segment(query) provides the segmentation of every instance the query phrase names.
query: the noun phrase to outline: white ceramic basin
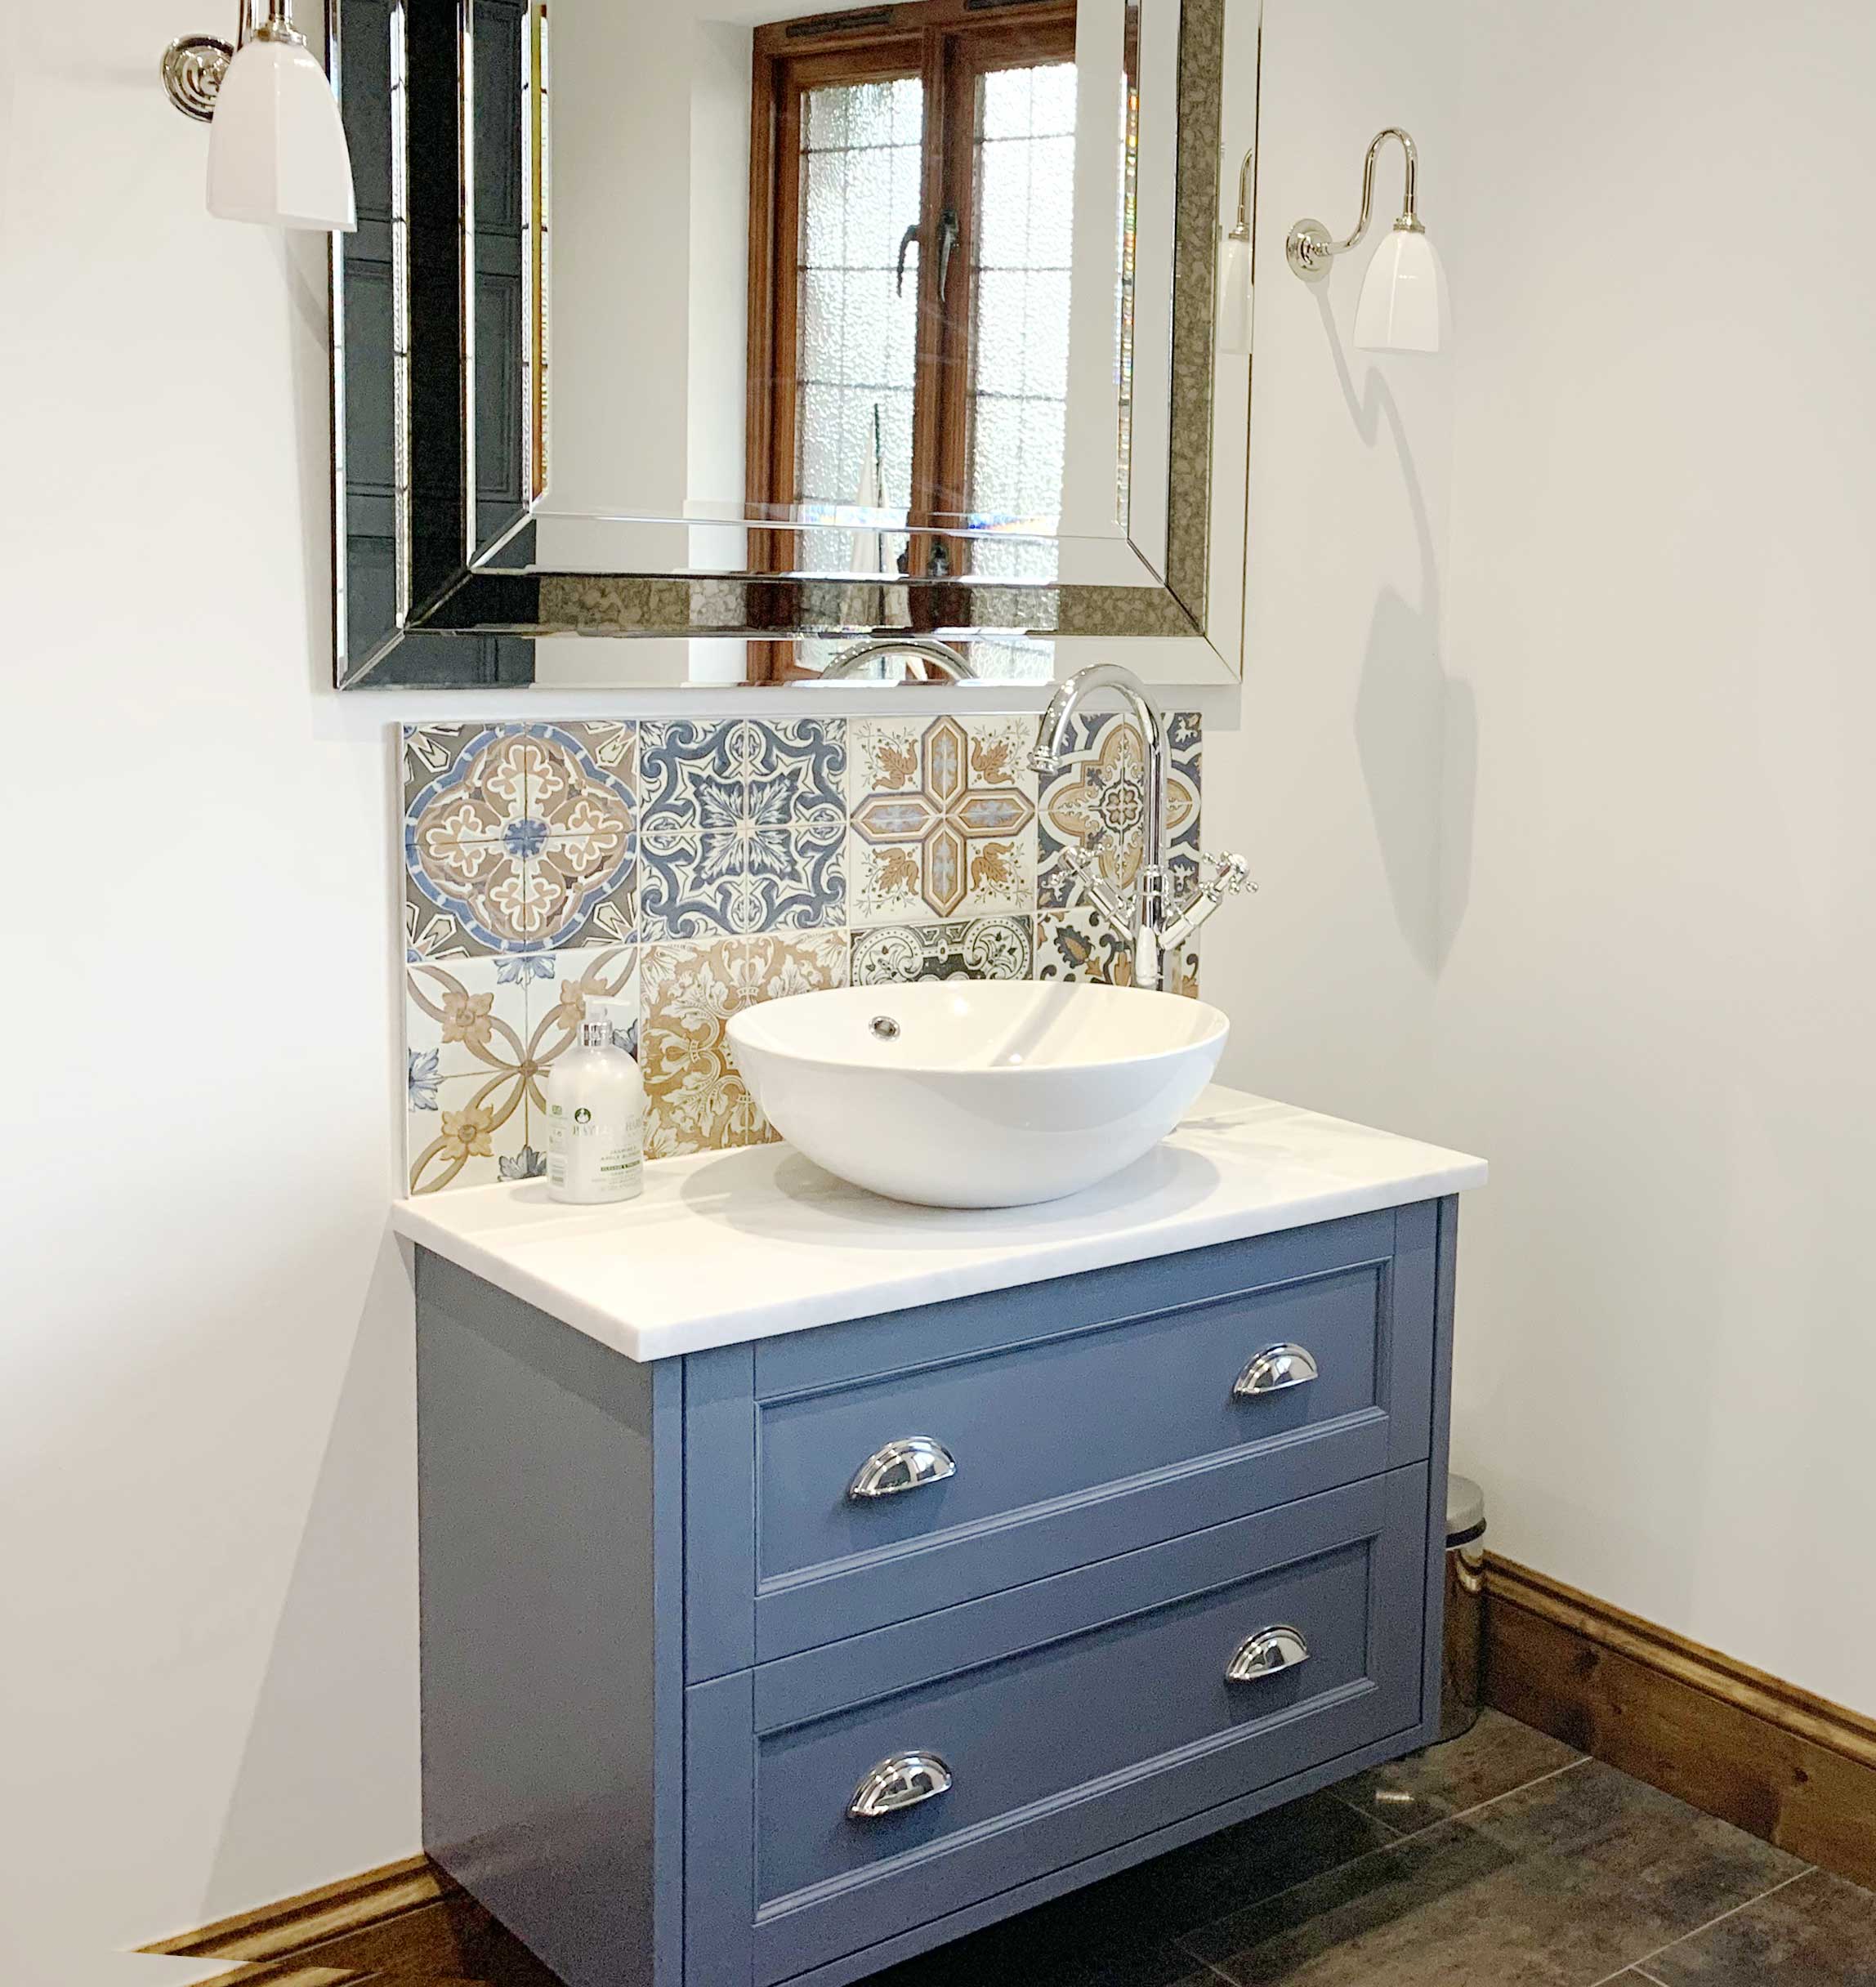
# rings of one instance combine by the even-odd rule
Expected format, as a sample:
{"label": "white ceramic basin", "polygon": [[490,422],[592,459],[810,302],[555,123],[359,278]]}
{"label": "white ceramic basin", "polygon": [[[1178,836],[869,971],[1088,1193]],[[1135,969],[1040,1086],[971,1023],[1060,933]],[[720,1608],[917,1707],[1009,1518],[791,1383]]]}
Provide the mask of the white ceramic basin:
{"label": "white ceramic basin", "polygon": [[1007,1207],[1056,1199],[1085,1188],[1130,1164],[1172,1130],[1213,1074],[1229,1032],[1228,1017],[1213,1007],[1181,997],[1095,985],[949,980],[836,989],[778,999],[741,1011],[729,1021],[727,1035],[738,1065],[757,1103],[782,1135],[824,1168],[851,1182],[901,1201],[948,1207]]}

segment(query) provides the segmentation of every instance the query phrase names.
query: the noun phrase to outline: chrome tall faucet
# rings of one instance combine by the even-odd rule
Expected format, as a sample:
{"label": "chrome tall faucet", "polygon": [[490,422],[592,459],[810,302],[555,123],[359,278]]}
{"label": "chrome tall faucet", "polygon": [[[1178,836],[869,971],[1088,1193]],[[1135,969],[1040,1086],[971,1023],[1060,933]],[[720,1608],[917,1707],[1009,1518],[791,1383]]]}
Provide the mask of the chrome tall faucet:
{"label": "chrome tall faucet", "polygon": [[1214,865],[1214,873],[1181,908],[1171,912],[1168,900],[1170,746],[1164,716],[1138,678],[1121,665],[1097,663],[1077,672],[1061,685],[1043,716],[1030,763],[1038,772],[1052,772],[1059,768],[1074,720],[1092,694],[1107,689],[1118,697],[1141,733],[1144,757],[1142,846],[1134,902],[1130,905],[1101,877],[1085,846],[1071,845],[1065,850],[1065,859],[1092,903],[1132,940],[1133,985],[1152,991],[1164,989],[1165,955],[1177,951],[1210,917],[1228,895],[1254,887],[1242,857],[1229,854],[1201,860]]}

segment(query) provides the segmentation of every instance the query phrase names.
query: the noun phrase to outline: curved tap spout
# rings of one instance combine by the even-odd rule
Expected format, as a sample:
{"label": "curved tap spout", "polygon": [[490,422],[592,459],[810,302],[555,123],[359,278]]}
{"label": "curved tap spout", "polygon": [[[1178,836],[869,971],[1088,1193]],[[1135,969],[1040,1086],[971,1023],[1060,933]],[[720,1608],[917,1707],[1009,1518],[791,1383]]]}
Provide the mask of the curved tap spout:
{"label": "curved tap spout", "polygon": [[932,664],[953,681],[977,681],[977,673],[965,654],[946,643],[934,639],[908,636],[882,637],[862,641],[834,658],[820,674],[820,681],[832,681],[851,676],[869,662],[890,655],[914,655]]}
{"label": "curved tap spout", "polygon": [[1114,663],[1097,663],[1075,672],[1058,688],[1042,717],[1030,765],[1039,772],[1054,771],[1059,766],[1074,718],[1091,696],[1105,689],[1118,698],[1141,731],[1144,757],[1142,844],[1137,905],[1133,916],[1133,985],[1155,990],[1162,985],[1161,935],[1166,922],[1167,825],[1169,814],[1170,748],[1164,714],[1139,679],[1130,670]]}

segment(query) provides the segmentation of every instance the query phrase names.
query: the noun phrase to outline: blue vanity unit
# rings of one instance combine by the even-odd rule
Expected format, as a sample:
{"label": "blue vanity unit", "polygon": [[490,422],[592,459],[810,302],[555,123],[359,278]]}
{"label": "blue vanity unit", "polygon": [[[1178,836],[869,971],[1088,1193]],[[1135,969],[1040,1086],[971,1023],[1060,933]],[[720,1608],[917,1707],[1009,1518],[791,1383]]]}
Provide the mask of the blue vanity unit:
{"label": "blue vanity unit", "polygon": [[1485,1178],[1476,1160],[1217,1089],[1172,1140],[1123,1176],[1055,1206],[968,1213],[902,1208],[841,1186],[779,1145],[654,1168],[645,1199],[621,1209],[556,1209],[533,1181],[402,1203],[396,1226],[415,1246],[421,1476],[424,1825],[429,1851],[573,1987],[832,1987],[1430,1741],[1438,1726],[1445,1467],[1457,1194]]}

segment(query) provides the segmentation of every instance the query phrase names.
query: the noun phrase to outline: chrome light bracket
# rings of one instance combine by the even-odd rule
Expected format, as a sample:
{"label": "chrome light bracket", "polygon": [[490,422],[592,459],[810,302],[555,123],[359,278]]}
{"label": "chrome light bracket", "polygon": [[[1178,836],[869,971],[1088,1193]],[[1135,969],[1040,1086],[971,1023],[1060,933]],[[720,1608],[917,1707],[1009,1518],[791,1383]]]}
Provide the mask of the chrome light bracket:
{"label": "chrome light bracket", "polygon": [[230,44],[217,38],[206,35],[185,35],[171,42],[162,56],[161,74],[168,99],[176,109],[193,119],[206,123],[212,120],[221,85],[235,51]]}
{"label": "chrome light bracket", "polygon": [[217,37],[197,34],[181,36],[168,45],[161,60],[160,71],[165,91],[174,108],[196,121],[211,122],[223,81],[235,54],[250,38],[303,47],[306,38],[293,22],[291,0],[266,0],[266,16],[257,23],[252,17],[253,0],[237,0],[238,16],[235,42],[232,44]]}
{"label": "chrome light bracket", "polygon": [[1399,141],[1405,155],[1405,179],[1402,211],[1393,225],[1396,230],[1425,232],[1417,214],[1418,153],[1414,140],[1403,128],[1389,127],[1378,133],[1369,146],[1365,163],[1360,217],[1350,236],[1338,241],[1320,220],[1308,217],[1294,223],[1285,241],[1286,260],[1295,275],[1314,284],[1327,280],[1335,257],[1356,247],[1364,239],[1370,224],[1376,166],[1380,149],[1389,138]]}

